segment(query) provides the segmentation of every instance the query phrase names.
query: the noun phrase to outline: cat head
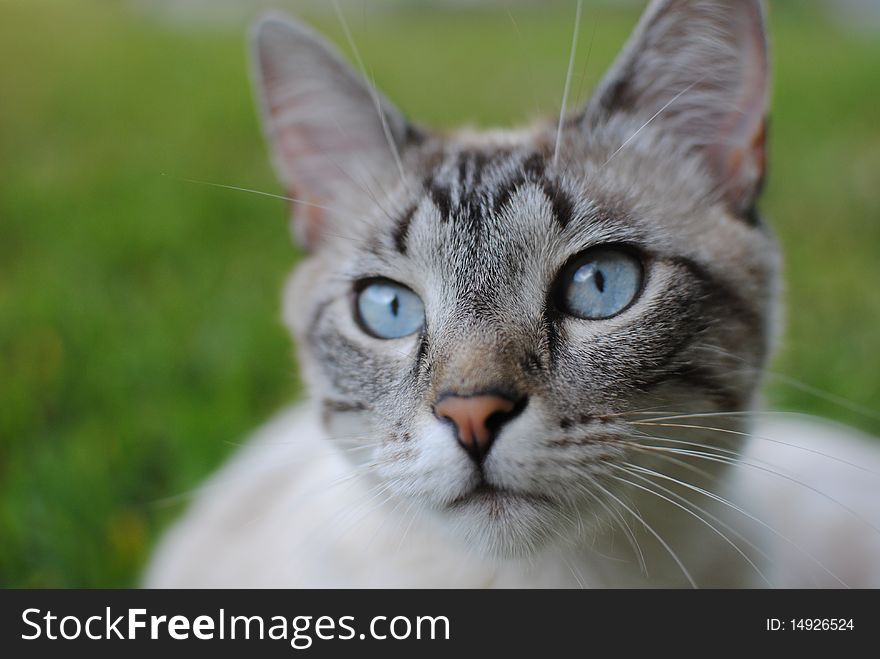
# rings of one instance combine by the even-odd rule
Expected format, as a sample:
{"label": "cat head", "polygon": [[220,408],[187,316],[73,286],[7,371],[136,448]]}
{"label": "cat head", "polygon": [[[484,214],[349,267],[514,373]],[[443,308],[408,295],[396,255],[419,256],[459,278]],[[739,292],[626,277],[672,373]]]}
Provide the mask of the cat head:
{"label": "cat head", "polygon": [[649,415],[739,411],[750,406],[772,343],[779,259],[774,239],[754,209],[764,176],[769,67],[762,6],[758,1],[660,0],[651,3],[627,45],[587,105],[559,122],[550,120],[519,130],[441,134],[413,124],[311,29],[275,13],[260,19],[253,32],[255,75],[266,131],[279,175],[291,197],[294,232],[309,252],[286,288],[285,317],[294,332],[308,383],[331,435],[390,494],[434,511],[476,549],[508,555],[527,552],[569,529],[572,511],[597,510],[614,492],[613,470],[643,459],[638,438],[654,432],[637,422]]}

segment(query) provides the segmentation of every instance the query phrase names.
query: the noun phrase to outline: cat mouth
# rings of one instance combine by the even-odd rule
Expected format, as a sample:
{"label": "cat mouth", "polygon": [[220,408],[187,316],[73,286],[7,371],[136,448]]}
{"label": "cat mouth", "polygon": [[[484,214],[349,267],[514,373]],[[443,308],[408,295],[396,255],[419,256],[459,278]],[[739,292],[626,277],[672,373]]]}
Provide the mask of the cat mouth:
{"label": "cat mouth", "polygon": [[452,510],[474,505],[487,505],[496,510],[501,507],[527,503],[549,505],[551,502],[549,498],[533,494],[502,488],[484,481],[468,492],[452,500],[447,507]]}

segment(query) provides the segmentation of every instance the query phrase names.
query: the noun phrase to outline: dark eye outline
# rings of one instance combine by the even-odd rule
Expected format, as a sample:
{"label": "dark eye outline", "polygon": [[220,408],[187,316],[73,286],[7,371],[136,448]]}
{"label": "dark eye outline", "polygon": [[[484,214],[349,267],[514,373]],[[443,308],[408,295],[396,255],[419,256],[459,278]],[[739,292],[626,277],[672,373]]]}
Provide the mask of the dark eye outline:
{"label": "dark eye outline", "polygon": [[378,340],[387,341],[397,340],[407,338],[423,332],[427,322],[426,318],[423,319],[423,323],[419,328],[408,334],[398,337],[384,337],[378,335],[368,327],[362,318],[358,304],[358,300],[361,292],[371,285],[380,284],[401,288],[408,291],[418,298],[424,307],[424,302],[421,297],[409,287],[397,281],[381,276],[375,276],[354,280],[350,297],[351,313],[359,329],[369,336]]}
{"label": "dark eye outline", "polygon": [[[599,321],[611,319],[622,314],[632,307],[641,297],[644,292],[648,278],[648,258],[643,252],[631,245],[624,243],[608,243],[593,246],[571,256],[561,268],[556,276],[551,289],[551,296],[554,306],[558,312],[570,317],[590,321]],[[619,252],[632,258],[638,266],[640,275],[638,288],[629,302],[619,310],[609,316],[595,317],[586,317],[573,312],[568,308],[565,298],[566,286],[570,283],[575,271],[585,263],[590,257],[599,252]]]}

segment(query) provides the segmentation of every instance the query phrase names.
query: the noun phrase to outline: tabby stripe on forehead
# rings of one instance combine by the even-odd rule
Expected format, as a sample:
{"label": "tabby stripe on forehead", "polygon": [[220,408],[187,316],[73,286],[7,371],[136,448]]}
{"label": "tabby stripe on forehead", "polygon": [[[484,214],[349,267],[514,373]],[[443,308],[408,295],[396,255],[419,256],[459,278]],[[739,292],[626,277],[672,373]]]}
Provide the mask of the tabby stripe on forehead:
{"label": "tabby stripe on forehead", "polygon": [[443,220],[448,220],[454,211],[466,211],[466,215],[473,223],[478,219],[480,204],[480,198],[478,189],[482,181],[484,169],[490,160],[486,154],[473,151],[462,151],[457,155],[458,191],[457,199],[453,199],[452,193],[448,184],[442,184],[430,176],[426,178],[423,185],[433,203],[437,208]]}
{"label": "tabby stripe on forehead", "polygon": [[523,161],[520,173],[500,187],[495,194],[493,208],[496,217],[502,212],[509,202],[511,196],[525,183],[539,184],[551,205],[554,218],[561,228],[565,228],[572,216],[574,204],[568,195],[554,182],[545,178],[545,160],[540,154],[534,153]]}
{"label": "tabby stripe on forehead", "polygon": [[472,152],[464,151],[459,154],[458,171],[462,189],[472,188],[473,189],[479,187],[482,181],[483,171],[490,159],[486,154],[478,151]]}
{"label": "tabby stripe on forehead", "polygon": [[481,192],[480,187],[483,175],[483,170],[488,161],[488,157],[480,152],[462,152],[459,156],[458,170],[460,198],[458,204],[458,209],[462,217],[468,220],[471,225],[476,225],[480,220],[482,213]]}
{"label": "tabby stripe on forehead", "polygon": [[502,212],[509,202],[510,197],[526,182],[538,183],[544,178],[545,165],[543,157],[539,154],[533,153],[524,160],[518,173],[513,178],[502,184],[494,194],[493,212],[497,216]]}
{"label": "tabby stripe on forehead", "polygon": [[546,164],[543,156],[538,153],[532,153],[523,161],[522,168],[524,174],[529,181],[536,182],[544,177]]}
{"label": "tabby stripe on forehead", "polygon": [[441,215],[441,219],[445,220],[449,218],[452,205],[451,196],[449,188],[438,183],[429,176],[425,182],[424,186],[431,198],[432,202],[437,208]]}
{"label": "tabby stripe on forehead", "polygon": [[403,214],[396,224],[393,234],[393,238],[396,249],[402,254],[406,254],[407,250],[407,242],[410,226],[414,215],[419,205],[415,203]]}
{"label": "tabby stripe on forehead", "polygon": [[553,216],[557,223],[564,229],[573,215],[574,205],[570,197],[553,182],[548,181],[543,184],[543,192],[550,202],[553,212]]}

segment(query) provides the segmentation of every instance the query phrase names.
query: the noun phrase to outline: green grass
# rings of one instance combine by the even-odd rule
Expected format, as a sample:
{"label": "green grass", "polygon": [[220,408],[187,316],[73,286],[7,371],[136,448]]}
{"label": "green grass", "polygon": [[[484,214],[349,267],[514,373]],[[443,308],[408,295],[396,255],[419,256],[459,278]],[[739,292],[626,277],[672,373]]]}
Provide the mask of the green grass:
{"label": "green grass", "polygon": [[[133,584],[160,528],[181,509],[163,500],[188,490],[220,463],[255,425],[298,393],[290,343],[278,321],[279,286],[299,252],[290,243],[282,203],[264,198],[186,183],[179,178],[194,178],[276,191],[249,96],[241,25],[170,24],[135,12],[136,3],[5,0],[0,4],[0,379],[0,586],[120,586]],[[824,24],[817,14],[788,4],[774,14],[776,87],[770,183],[764,206],[787,252],[789,330],[774,370],[868,408],[880,408],[880,122],[880,38],[851,38]],[[515,9],[516,27],[504,10],[350,15],[356,39],[378,82],[411,116],[434,126],[509,124],[558,108],[570,35],[570,6],[545,12]],[[594,21],[597,25],[584,94],[624,39],[636,17],[587,5],[577,71],[582,72]],[[772,380],[767,395],[776,406],[823,414],[880,434],[879,420]],[[315,22],[340,42],[340,27],[323,15]]]}

